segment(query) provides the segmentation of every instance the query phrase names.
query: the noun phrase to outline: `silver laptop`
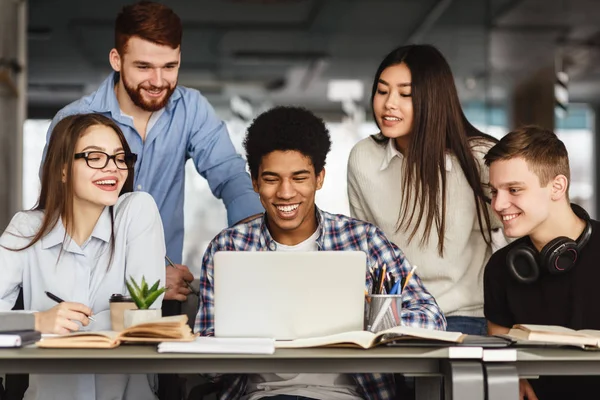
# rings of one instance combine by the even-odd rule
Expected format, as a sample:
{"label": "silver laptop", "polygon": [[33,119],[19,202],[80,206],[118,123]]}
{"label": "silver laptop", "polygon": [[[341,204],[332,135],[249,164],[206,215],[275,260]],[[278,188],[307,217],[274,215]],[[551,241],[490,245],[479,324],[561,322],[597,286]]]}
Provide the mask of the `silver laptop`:
{"label": "silver laptop", "polygon": [[362,251],[266,252],[217,252],[214,257],[214,324],[216,337],[261,337],[285,340],[333,334],[348,331],[363,330],[364,312],[364,295],[366,275],[366,255]]}

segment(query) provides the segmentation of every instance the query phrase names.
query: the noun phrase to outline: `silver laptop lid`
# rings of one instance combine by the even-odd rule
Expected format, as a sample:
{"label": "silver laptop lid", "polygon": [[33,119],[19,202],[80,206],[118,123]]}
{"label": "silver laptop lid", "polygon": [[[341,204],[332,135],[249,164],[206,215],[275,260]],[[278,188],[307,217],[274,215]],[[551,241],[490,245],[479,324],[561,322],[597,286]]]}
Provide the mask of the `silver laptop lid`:
{"label": "silver laptop lid", "polygon": [[364,252],[350,251],[276,252],[267,251],[263,252],[217,252],[214,257],[214,313],[215,337],[264,337],[284,340],[332,334],[363,329],[364,311],[364,293],[366,278],[366,256]]}

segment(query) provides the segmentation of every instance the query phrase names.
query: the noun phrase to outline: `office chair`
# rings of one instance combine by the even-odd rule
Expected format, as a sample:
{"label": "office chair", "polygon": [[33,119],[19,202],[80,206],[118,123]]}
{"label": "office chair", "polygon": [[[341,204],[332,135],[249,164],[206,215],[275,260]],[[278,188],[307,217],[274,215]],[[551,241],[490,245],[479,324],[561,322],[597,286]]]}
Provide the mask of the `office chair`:
{"label": "office chair", "polygon": [[210,381],[194,386],[189,392],[186,400],[203,400],[216,399],[218,398],[218,394],[221,390],[221,385]]}
{"label": "office chair", "polygon": [[[26,391],[28,387],[29,379],[29,374],[6,374],[6,378],[3,396],[4,397],[0,397],[1,400],[22,400]],[[12,310],[24,310],[23,292],[21,288],[15,304]]]}
{"label": "office chair", "polygon": [[[210,381],[206,381],[193,387],[189,392],[186,400],[202,400],[217,399],[218,395],[221,391],[223,384]],[[415,392],[414,385],[408,385],[404,376],[405,375],[398,374],[394,374],[396,386],[396,398],[407,400],[415,400],[416,397]]]}

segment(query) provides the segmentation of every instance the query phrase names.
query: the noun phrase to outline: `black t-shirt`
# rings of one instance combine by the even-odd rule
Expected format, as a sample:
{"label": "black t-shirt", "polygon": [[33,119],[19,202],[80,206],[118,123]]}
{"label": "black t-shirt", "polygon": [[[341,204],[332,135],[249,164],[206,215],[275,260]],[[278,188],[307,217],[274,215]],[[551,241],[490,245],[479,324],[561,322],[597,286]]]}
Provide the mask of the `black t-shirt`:
{"label": "black t-shirt", "polygon": [[[515,324],[528,324],[559,325],[574,329],[600,329],[600,263],[600,222],[592,220],[592,234],[588,243],[579,253],[576,265],[568,272],[561,274],[544,273],[544,268],[539,268],[542,272],[540,277],[536,282],[528,284],[520,283],[510,275],[506,262],[507,253],[516,246],[531,243],[529,237],[521,238],[494,253],[486,266],[484,276],[484,312],[486,319],[498,325],[510,328]],[[587,393],[600,393],[600,378],[596,377],[542,377],[538,380],[529,380],[540,400],[559,399],[567,398],[571,400],[587,397]]]}

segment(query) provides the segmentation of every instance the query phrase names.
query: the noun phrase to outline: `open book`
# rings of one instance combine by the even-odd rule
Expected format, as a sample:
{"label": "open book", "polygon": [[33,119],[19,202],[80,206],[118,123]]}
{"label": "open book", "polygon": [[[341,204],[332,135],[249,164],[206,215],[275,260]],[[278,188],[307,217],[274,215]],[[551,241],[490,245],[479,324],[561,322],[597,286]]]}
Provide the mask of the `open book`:
{"label": "open book", "polygon": [[188,319],[186,315],[178,315],[174,316],[165,317],[132,326],[120,332],[111,331],[89,332],[77,332],[65,335],[59,335],[48,337],[43,337],[42,340],[36,343],[37,347],[48,348],[114,348],[118,346],[123,342],[139,342],[154,343],[170,341],[193,341],[195,337],[187,323]]}
{"label": "open book", "polygon": [[454,343],[461,343],[465,335],[461,333],[443,331],[407,326],[397,326],[386,330],[375,333],[367,331],[355,331],[319,337],[305,338],[288,341],[275,341],[275,348],[297,348],[320,347],[355,347],[367,349],[390,342],[403,340],[418,339],[422,339]]}
{"label": "open book", "polygon": [[516,324],[510,330],[507,336],[520,340],[560,344],[576,346],[583,346],[600,348],[600,330],[575,330],[559,326],[546,325]]}

